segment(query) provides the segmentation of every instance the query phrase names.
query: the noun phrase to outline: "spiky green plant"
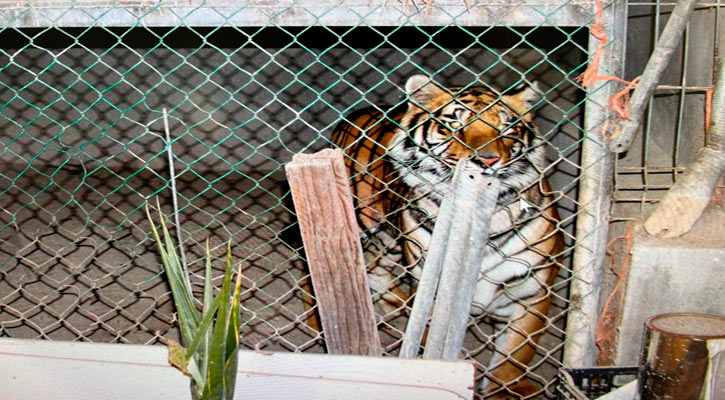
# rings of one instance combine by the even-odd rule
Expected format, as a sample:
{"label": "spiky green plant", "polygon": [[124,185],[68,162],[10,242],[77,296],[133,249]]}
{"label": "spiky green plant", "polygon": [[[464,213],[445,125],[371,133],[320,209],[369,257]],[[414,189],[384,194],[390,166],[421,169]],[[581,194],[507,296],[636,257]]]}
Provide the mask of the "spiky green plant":
{"label": "spiky green plant", "polygon": [[194,298],[188,272],[178,255],[165,221],[165,217],[159,207],[159,215],[161,230],[160,235],[147,207],[146,211],[170,287],[178,318],[181,334],[181,344],[169,340],[169,362],[191,379],[192,399],[213,400],[227,399],[232,400],[236,378],[240,332],[239,301],[241,285],[241,267],[238,269],[233,291],[231,287],[232,273],[231,240],[227,246],[226,266],[224,278],[220,292],[214,298],[211,271],[211,257],[208,240],[206,246],[205,282],[201,310],[197,307],[198,301]]}

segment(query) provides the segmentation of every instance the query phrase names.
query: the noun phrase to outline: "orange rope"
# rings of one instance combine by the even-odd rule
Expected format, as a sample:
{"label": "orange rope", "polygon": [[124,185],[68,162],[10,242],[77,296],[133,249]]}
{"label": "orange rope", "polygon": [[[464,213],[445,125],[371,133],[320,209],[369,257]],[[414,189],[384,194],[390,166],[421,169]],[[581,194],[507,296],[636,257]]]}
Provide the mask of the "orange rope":
{"label": "orange rope", "polygon": [[706,92],[705,103],[705,134],[709,133],[711,119],[712,109],[712,105],[714,89],[710,88],[708,89],[702,89]]}
{"label": "orange rope", "polygon": [[591,34],[599,41],[595,52],[586,70],[576,80],[580,82],[584,89],[597,81],[615,81],[627,84],[626,88],[610,97],[608,105],[611,110],[621,119],[629,120],[629,109],[628,107],[629,93],[636,85],[639,79],[637,78],[631,82],[622,79],[614,76],[604,75],[598,75],[600,62],[604,49],[609,39],[604,26],[601,22],[603,11],[601,0],[595,0],[597,10],[595,20],[590,27]]}
{"label": "orange rope", "polygon": [[[601,57],[609,38],[601,21],[603,13],[603,8],[601,0],[595,0],[597,10],[595,20],[590,27],[591,34],[599,41],[595,52],[587,68],[576,80],[581,83],[582,87],[586,88],[597,81],[616,81],[627,85],[625,88],[610,97],[608,106],[620,120],[630,120],[630,115],[628,103],[630,91],[636,87],[641,76],[631,81],[627,81],[617,77],[609,75],[598,75]],[[712,108],[712,103],[713,89],[700,89],[705,91],[706,96],[705,103],[705,132],[709,131]],[[604,133],[608,134],[607,126],[605,126]]]}
{"label": "orange rope", "polygon": [[[606,300],[602,311],[595,327],[595,342],[600,351],[597,361],[597,365],[612,365],[616,346],[616,338],[618,309],[620,304],[623,288],[629,273],[629,269],[631,261],[631,252],[634,226],[639,221],[631,221],[627,227],[625,235],[613,239],[606,247],[606,252],[610,256],[612,273],[618,278],[614,288]],[[623,239],[625,240],[624,257],[620,270],[615,269],[617,254],[611,248],[613,244]]]}
{"label": "orange rope", "polygon": [[629,103],[629,95],[631,90],[636,87],[641,77],[640,76],[629,82],[625,88],[619,92],[611,96],[608,103],[609,108],[621,119],[626,120],[630,120]]}
{"label": "orange rope", "polygon": [[601,22],[603,11],[601,0],[595,0],[597,11],[594,23],[591,25],[590,30],[591,34],[599,41],[596,52],[595,52],[589,65],[582,75],[576,79],[581,82],[582,87],[586,88],[599,78],[598,73],[601,56],[608,41],[608,36],[606,33],[604,25]]}
{"label": "orange rope", "polygon": [[724,198],[725,200],[725,189],[723,188],[715,188],[710,200],[710,204],[714,205],[721,204],[721,203],[725,205]]}

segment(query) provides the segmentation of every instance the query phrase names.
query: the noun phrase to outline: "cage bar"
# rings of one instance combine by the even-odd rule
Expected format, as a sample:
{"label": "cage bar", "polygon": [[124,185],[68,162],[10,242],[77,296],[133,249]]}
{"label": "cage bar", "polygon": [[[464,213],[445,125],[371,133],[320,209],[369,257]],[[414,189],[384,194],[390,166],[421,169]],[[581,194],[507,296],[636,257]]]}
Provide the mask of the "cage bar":
{"label": "cage bar", "polygon": [[287,0],[273,1],[253,0],[243,4],[227,0],[183,0],[161,1],[128,0],[124,1],[85,0],[75,1],[54,1],[12,2],[0,4],[0,12],[5,15],[7,25],[14,28],[31,27],[83,27],[97,25],[110,27],[136,26],[142,17],[144,27],[159,27],[174,26],[182,22],[188,26],[214,27],[219,26],[266,26],[271,23],[281,26],[354,26],[363,25],[386,26],[398,26],[402,23],[409,23],[418,26],[435,26],[448,25],[454,18],[456,24],[462,26],[487,26],[496,25],[519,26],[586,26],[591,20],[592,2],[588,0],[560,0],[472,1],[444,0],[435,2],[435,6],[428,9],[425,2],[396,0],[375,2],[364,0],[347,1],[343,4],[335,0]]}
{"label": "cage bar", "polygon": [[[600,295],[604,272],[605,251],[608,235],[608,222],[613,184],[612,178],[613,156],[607,151],[603,134],[606,121],[612,117],[611,112],[606,106],[609,97],[615,93],[615,87],[608,83],[600,83],[590,90],[589,100],[585,107],[585,129],[588,137],[582,144],[582,174],[578,202],[581,208],[577,218],[576,235],[578,239],[578,245],[574,251],[570,299],[572,303],[567,315],[566,337],[564,355],[564,364],[574,369],[594,365],[597,352],[595,342],[594,321],[598,319]],[[601,75],[621,76],[623,70],[624,34],[627,8],[619,3],[610,3],[609,7],[604,10],[602,18],[604,25],[610,28],[610,45],[606,47],[599,66]],[[592,37],[589,44],[590,54],[595,53],[599,41]]]}

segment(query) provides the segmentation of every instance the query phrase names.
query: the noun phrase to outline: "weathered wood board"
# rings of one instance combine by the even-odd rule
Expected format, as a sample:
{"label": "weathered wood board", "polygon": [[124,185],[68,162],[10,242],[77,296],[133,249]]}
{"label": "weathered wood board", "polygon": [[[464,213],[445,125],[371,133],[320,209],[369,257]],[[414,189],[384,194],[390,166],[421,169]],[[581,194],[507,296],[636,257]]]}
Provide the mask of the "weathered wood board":
{"label": "weathered wood board", "polygon": [[294,156],[293,161],[285,167],[290,186],[320,315],[328,352],[332,354],[350,354],[378,356],[382,354],[368,282],[366,270],[348,178],[341,151],[329,149],[313,154],[299,154]]}

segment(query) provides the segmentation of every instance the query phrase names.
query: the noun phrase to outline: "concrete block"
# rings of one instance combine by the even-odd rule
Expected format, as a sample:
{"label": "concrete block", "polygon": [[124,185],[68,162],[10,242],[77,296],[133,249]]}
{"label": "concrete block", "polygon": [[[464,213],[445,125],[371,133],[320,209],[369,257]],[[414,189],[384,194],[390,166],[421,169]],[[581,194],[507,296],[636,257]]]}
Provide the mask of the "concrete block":
{"label": "concrete block", "polygon": [[699,312],[725,316],[725,232],[725,210],[722,204],[716,204],[708,207],[690,232],[676,239],[658,239],[646,233],[641,225],[635,228],[633,240],[631,265],[620,313],[620,320],[617,350],[615,360],[616,365],[636,365],[639,361],[644,320],[653,315],[670,312]]}

